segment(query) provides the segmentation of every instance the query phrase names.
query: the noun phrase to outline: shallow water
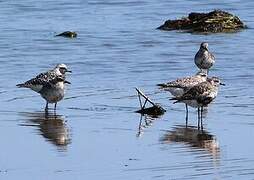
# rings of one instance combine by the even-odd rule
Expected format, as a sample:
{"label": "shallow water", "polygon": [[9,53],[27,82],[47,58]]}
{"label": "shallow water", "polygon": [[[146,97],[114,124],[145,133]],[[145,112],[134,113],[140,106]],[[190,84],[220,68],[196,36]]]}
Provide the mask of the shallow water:
{"label": "shallow water", "polygon": [[[240,1],[234,0],[218,2],[210,1],[203,2],[191,1],[158,1],[153,0],[141,1],[105,1],[101,0],[93,1],[21,1],[0,1],[0,26],[2,34],[0,41],[0,59],[1,63],[0,80],[0,132],[1,142],[0,165],[0,179],[93,179],[244,179],[254,179],[254,158],[253,129],[254,105],[253,101],[254,75],[253,50],[254,46],[253,35],[254,17],[253,13],[254,3],[250,1]],[[218,96],[205,113],[203,132],[197,130],[196,111],[191,109],[189,115],[189,127],[185,128],[185,109],[183,104],[173,104],[168,101],[170,95],[157,89],[156,84],[180,77],[194,74],[197,70],[192,60],[201,41],[208,41],[210,49],[216,56],[216,63],[210,73],[222,78],[227,86],[221,88]],[[185,16],[191,11],[208,11],[219,8],[229,11],[239,16],[250,28],[238,33],[203,35],[175,32],[166,32],[155,29],[167,19]],[[67,78],[73,83],[67,87],[66,98],[58,104],[56,116],[51,112],[45,116],[44,110],[45,101],[38,95],[26,89],[19,89],[14,86],[32,77],[39,72],[47,70],[59,62],[68,64],[73,73]],[[167,111],[161,118],[142,117],[134,112],[139,106],[134,87],[138,86],[156,102],[160,102]],[[54,37],[55,33],[71,30],[78,32],[78,37],[74,39]]]}

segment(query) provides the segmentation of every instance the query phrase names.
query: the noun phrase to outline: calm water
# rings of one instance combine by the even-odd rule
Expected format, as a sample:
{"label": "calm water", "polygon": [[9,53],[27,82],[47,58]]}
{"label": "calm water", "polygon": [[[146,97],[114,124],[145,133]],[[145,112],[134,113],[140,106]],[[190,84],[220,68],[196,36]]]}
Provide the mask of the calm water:
{"label": "calm water", "polygon": [[[80,1],[50,1],[14,0],[0,2],[0,27],[1,31],[0,46],[0,60],[1,64],[0,79],[0,134],[1,140],[0,163],[0,179],[8,180],[19,179],[55,179],[67,180],[96,179],[133,179],[138,180],[159,179],[254,179],[254,118],[254,97],[253,93],[254,83],[254,64],[253,59],[254,39],[253,35],[254,19],[253,9],[254,4],[251,0],[209,1],[191,1],[187,0],[159,1],[152,0],[140,1],[130,0],[126,1],[112,0]],[[189,115],[189,127],[185,128],[185,111],[183,103],[174,105],[168,101],[169,95],[157,89],[156,84],[180,77],[194,74],[197,70],[192,59],[201,41],[208,41],[212,52],[217,56],[217,62],[209,74],[220,76],[227,85],[221,88],[217,98],[207,111],[204,120],[204,132],[199,132],[196,127],[196,111],[192,108]],[[239,16],[250,28],[235,34],[196,35],[187,33],[159,31],[155,29],[167,19],[185,16],[191,11],[209,11],[218,8],[229,11]],[[39,72],[47,70],[59,62],[67,64],[73,72],[68,79],[73,83],[67,87],[66,99],[59,103],[56,116],[44,114],[45,101],[31,90],[15,88],[15,84],[25,81]],[[135,90],[137,85],[155,101],[160,103],[168,111],[159,118],[143,117],[133,112],[138,109],[139,105]],[[55,34],[67,30],[72,30],[78,32],[78,38],[70,39],[54,36]]]}

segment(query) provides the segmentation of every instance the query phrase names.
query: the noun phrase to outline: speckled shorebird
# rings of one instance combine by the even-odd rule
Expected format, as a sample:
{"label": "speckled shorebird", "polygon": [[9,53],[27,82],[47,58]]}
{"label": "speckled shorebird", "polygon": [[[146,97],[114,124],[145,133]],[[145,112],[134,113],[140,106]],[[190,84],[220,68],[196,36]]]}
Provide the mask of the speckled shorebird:
{"label": "speckled shorebird", "polygon": [[215,62],[215,57],[210,51],[209,53],[208,47],[208,43],[206,42],[202,42],[200,46],[200,48],[198,52],[196,54],[194,59],[195,63],[199,69],[204,70],[208,73],[209,69],[212,67]]}
{"label": "speckled shorebird", "polygon": [[207,74],[204,72],[199,72],[195,75],[193,76],[183,77],[185,78],[180,78],[176,79],[176,80],[161,84],[159,84],[157,85],[161,87],[160,88],[166,91],[169,91],[172,95],[178,97],[176,96],[181,96],[188,90],[192,87],[202,82],[206,81],[207,77]]}
{"label": "speckled shorebird", "polygon": [[40,94],[46,101],[46,105],[45,110],[48,110],[48,103],[55,103],[55,105],[54,109],[56,110],[56,106],[58,101],[62,100],[64,96],[64,84],[66,83],[70,84],[70,82],[66,81],[65,78],[65,74],[66,72],[70,72],[65,64],[58,64],[55,68],[44,73],[42,73],[31,79],[21,84],[17,84],[18,87],[30,88],[32,90]]}
{"label": "speckled shorebird", "polygon": [[[162,89],[166,91],[169,91],[173,96],[178,97],[182,96],[185,92],[186,92],[192,87],[196,85],[205,81],[206,81],[207,77],[207,74],[204,72],[199,72],[195,75],[177,79],[175,81],[167,82],[169,83],[158,84],[161,88]],[[188,115],[188,106],[189,105],[185,104],[186,110],[186,123],[187,125]]]}
{"label": "speckled shorebird", "polygon": [[[201,122],[202,124],[202,119],[203,107],[207,106],[209,104],[216,98],[218,93],[218,89],[220,85],[226,85],[222,83],[218,77],[214,77],[210,78],[206,78],[208,79],[206,81],[194,86],[182,95],[183,96],[171,98],[171,100],[176,100],[174,103],[182,102],[187,104],[189,106],[196,108],[198,108],[198,119],[199,121],[201,117]],[[200,113],[201,110],[201,115]]]}

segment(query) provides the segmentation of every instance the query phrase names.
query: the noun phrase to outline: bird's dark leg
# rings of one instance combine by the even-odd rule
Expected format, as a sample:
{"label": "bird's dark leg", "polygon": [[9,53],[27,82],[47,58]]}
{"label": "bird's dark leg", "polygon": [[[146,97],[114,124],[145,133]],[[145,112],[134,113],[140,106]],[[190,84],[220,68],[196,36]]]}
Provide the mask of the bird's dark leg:
{"label": "bird's dark leg", "polygon": [[56,111],[57,102],[56,102],[54,107],[54,111]]}
{"label": "bird's dark leg", "polygon": [[46,101],[45,111],[48,112],[48,102]]}
{"label": "bird's dark leg", "polygon": [[201,108],[201,128],[203,131],[203,105]]}
{"label": "bird's dark leg", "polygon": [[200,129],[200,108],[198,106],[198,129]]}
{"label": "bird's dark leg", "polygon": [[188,125],[188,106],[189,105],[185,104],[186,110],[186,128]]}
{"label": "bird's dark leg", "polygon": [[47,110],[46,112],[45,110],[45,119],[48,119],[48,115],[49,115]]}

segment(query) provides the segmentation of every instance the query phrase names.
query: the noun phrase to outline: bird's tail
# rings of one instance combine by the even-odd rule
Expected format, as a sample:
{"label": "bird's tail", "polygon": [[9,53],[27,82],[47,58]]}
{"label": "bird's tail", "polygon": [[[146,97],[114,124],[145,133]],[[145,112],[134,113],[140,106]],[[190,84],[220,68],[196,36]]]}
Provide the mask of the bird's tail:
{"label": "bird's tail", "polygon": [[179,88],[184,89],[184,87],[182,87],[179,85],[167,83],[163,83],[161,84],[157,84],[157,86],[161,86],[158,88],[166,89],[175,88]]}
{"label": "bird's tail", "polygon": [[22,83],[23,84],[17,84],[16,86],[20,88],[27,88],[26,84]]}
{"label": "bird's tail", "polygon": [[168,86],[164,83],[161,84],[157,84],[157,86],[161,86],[159,87],[164,88]]}
{"label": "bird's tail", "polygon": [[159,89],[163,89],[166,90],[172,88],[179,88],[177,87],[181,88],[183,87],[179,87],[179,86],[168,83],[163,83],[161,84],[157,84],[158,87],[159,85]]}
{"label": "bird's tail", "polygon": [[175,97],[168,99],[176,102],[173,102],[173,104],[178,103],[180,102],[180,98],[178,97]]}

